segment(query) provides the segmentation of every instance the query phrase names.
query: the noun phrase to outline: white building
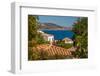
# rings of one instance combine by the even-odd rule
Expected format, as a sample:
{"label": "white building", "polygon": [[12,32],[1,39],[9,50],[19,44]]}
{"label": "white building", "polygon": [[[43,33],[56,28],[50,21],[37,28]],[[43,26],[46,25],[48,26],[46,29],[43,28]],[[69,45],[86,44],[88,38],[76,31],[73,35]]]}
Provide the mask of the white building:
{"label": "white building", "polygon": [[43,37],[46,41],[48,41],[52,42],[54,40],[54,36],[50,34],[45,34],[44,32]]}
{"label": "white building", "polygon": [[66,43],[71,43],[69,44],[73,43],[72,39],[68,38],[64,38],[63,41]]}
{"label": "white building", "polygon": [[41,33],[44,39],[44,40],[48,41],[53,42],[54,38],[54,36],[50,34],[45,33],[42,31],[37,31]]}

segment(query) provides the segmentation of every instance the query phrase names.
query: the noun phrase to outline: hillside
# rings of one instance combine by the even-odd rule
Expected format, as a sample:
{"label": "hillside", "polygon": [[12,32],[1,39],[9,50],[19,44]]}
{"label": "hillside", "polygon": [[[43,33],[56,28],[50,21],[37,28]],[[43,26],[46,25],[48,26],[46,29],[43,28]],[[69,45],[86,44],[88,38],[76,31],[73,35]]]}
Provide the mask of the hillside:
{"label": "hillside", "polygon": [[56,24],[52,23],[40,23],[39,25],[39,29],[59,29],[59,30],[64,28]]}
{"label": "hillside", "polygon": [[71,30],[71,27],[63,27],[59,25],[52,23],[39,23],[39,29],[43,29],[56,30]]}

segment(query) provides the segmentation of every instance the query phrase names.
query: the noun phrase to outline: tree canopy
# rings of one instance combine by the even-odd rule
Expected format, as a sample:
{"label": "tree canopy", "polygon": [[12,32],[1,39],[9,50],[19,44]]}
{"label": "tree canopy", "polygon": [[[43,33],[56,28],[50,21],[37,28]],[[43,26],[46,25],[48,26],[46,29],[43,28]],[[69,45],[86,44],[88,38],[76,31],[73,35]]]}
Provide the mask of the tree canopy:
{"label": "tree canopy", "polygon": [[88,18],[86,17],[81,17],[83,18],[79,18],[76,23],[75,22],[73,26],[73,30],[75,33],[74,42],[75,40],[75,47],[77,47],[77,49],[75,53],[73,54],[77,57],[82,58],[87,58],[88,56]]}
{"label": "tree canopy", "polygon": [[31,39],[36,38],[37,30],[38,28],[37,23],[38,25],[37,19],[38,21],[38,16],[36,16],[28,15],[28,40],[33,40]]}

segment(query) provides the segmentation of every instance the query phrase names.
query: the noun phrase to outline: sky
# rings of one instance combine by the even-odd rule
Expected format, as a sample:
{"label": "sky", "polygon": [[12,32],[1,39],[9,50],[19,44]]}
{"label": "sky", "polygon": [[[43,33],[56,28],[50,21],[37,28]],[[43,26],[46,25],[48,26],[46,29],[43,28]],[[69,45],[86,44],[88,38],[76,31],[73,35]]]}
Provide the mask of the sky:
{"label": "sky", "polygon": [[65,16],[41,16],[43,15],[39,16],[39,22],[42,23],[54,23],[61,26],[72,26],[72,25],[79,17]]}

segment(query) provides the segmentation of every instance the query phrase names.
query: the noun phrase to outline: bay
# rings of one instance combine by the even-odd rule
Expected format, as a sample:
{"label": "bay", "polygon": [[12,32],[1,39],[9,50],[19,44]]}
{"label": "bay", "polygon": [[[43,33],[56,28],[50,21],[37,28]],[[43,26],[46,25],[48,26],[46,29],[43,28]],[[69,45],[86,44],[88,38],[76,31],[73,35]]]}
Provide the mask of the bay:
{"label": "bay", "polygon": [[40,30],[48,34],[50,34],[54,35],[54,39],[57,40],[61,40],[67,37],[68,38],[72,39],[72,38],[74,34],[74,32],[70,30]]}

